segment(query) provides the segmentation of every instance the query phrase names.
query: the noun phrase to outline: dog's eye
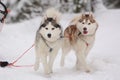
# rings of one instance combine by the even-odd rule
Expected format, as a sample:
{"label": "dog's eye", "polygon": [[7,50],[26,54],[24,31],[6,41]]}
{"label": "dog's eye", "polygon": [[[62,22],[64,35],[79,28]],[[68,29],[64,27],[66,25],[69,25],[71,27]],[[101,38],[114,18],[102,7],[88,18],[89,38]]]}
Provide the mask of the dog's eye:
{"label": "dog's eye", "polygon": [[80,18],[79,22],[81,23],[82,21]]}
{"label": "dog's eye", "polygon": [[47,30],[48,30],[48,28],[44,28]]}
{"label": "dog's eye", "polygon": [[82,24],[85,24],[83,21]]}
{"label": "dog's eye", "polygon": [[53,31],[55,28],[52,28]]}
{"label": "dog's eye", "polygon": [[88,23],[89,26],[91,23]]}

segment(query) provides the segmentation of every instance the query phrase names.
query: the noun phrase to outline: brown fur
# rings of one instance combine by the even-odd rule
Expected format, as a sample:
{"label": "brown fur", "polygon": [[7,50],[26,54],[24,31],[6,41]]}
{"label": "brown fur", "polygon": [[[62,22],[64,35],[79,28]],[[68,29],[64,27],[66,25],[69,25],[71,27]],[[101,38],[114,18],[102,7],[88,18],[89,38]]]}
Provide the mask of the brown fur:
{"label": "brown fur", "polygon": [[69,26],[65,29],[64,34],[65,38],[68,38],[71,44],[75,43],[77,41],[78,37],[78,36],[80,32],[75,25],[71,25]]}
{"label": "brown fur", "polygon": [[83,22],[84,19],[85,21],[86,23],[89,19],[91,23],[95,23],[95,21],[92,15],[86,14],[82,14],[82,16],[80,20],[78,21]]}

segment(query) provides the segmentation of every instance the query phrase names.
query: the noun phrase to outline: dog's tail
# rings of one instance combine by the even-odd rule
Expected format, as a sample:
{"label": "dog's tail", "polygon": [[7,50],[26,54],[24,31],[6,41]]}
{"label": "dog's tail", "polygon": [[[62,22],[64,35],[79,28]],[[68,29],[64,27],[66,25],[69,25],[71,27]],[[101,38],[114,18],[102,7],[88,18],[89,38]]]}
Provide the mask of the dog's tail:
{"label": "dog's tail", "polygon": [[54,20],[59,21],[61,16],[61,13],[59,11],[54,8],[50,8],[46,10],[44,17],[45,17],[49,18],[47,17],[51,18],[56,19]]}

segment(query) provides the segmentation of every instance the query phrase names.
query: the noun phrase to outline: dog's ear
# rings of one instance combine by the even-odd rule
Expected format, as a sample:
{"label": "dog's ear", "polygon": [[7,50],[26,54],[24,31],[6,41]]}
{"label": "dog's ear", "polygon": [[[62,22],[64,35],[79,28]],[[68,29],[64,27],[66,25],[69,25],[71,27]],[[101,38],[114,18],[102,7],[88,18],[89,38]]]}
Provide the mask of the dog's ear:
{"label": "dog's ear", "polygon": [[82,19],[84,16],[84,14],[82,14],[81,17]]}
{"label": "dog's ear", "polygon": [[62,13],[58,12],[55,13],[57,14],[53,17],[56,22],[59,23],[62,16]]}
{"label": "dog's ear", "polygon": [[44,21],[48,18],[47,15],[44,15],[43,17]]}
{"label": "dog's ear", "polygon": [[82,19],[85,17],[86,13],[82,13],[81,16]]}
{"label": "dog's ear", "polygon": [[94,19],[94,16],[92,12],[89,12],[90,18]]}
{"label": "dog's ear", "polygon": [[96,21],[96,26],[97,26],[96,30],[97,30],[99,26],[97,22]]}
{"label": "dog's ear", "polygon": [[47,15],[44,15],[41,19],[41,24],[43,24],[47,18]]}
{"label": "dog's ear", "polygon": [[81,16],[83,15],[79,15],[75,16],[72,20],[73,21],[70,21],[71,26],[72,25],[76,25],[79,21],[80,20],[82,20]]}
{"label": "dog's ear", "polygon": [[58,21],[56,15],[53,19],[56,21]]}
{"label": "dog's ear", "polygon": [[95,19],[92,12],[89,12],[90,19],[92,23],[95,23]]}

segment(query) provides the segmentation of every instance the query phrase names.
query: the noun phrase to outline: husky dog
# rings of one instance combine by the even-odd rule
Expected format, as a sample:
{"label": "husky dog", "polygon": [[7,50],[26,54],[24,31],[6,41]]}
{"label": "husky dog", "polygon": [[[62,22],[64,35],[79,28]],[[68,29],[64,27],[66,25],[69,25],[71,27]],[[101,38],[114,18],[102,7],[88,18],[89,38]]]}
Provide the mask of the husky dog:
{"label": "husky dog", "polygon": [[51,8],[47,10],[45,14],[45,16],[43,16],[43,19],[39,28],[37,31],[36,35],[35,44],[36,58],[34,68],[35,71],[38,70],[40,61],[43,65],[44,70],[45,74],[49,74],[53,72],[52,71],[53,64],[59,49],[60,49],[61,45],[61,44],[62,28],[59,23],[60,21],[60,17],[61,13],[60,12],[55,10],[54,8]]}
{"label": "husky dog", "polygon": [[76,17],[71,21],[71,25],[66,28],[64,32],[64,38],[62,50],[63,53],[61,59],[61,66],[65,65],[64,64],[64,60],[67,53],[72,49],[74,50],[76,54],[75,54],[77,59],[76,64],[76,69],[79,70],[81,69],[87,72],[90,72],[90,69],[87,64],[85,60],[88,54],[88,53],[93,46],[95,38],[95,34],[98,26],[96,21],[93,16],[92,13],[87,14],[85,13],[86,14],[81,14],[81,15]]}

